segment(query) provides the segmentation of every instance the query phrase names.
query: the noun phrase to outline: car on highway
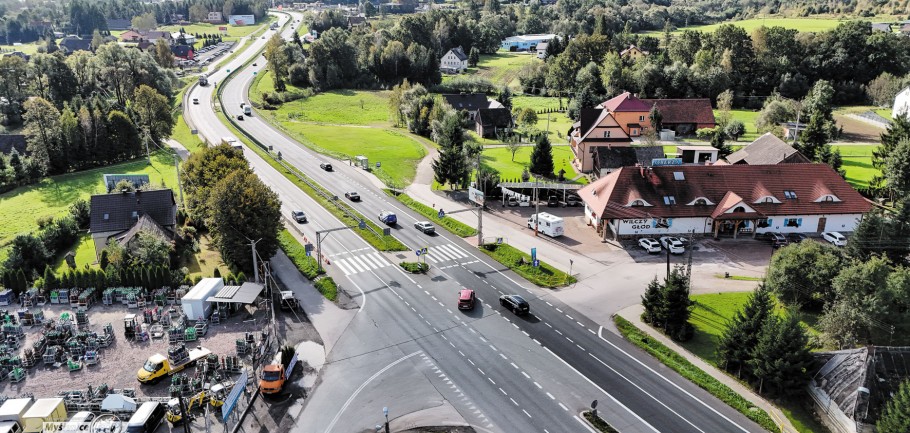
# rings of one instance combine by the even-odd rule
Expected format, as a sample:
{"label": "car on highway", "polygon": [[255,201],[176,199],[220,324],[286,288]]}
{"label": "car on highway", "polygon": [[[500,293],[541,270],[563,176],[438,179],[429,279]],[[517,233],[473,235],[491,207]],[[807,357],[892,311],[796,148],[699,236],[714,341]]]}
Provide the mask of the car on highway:
{"label": "car on highway", "polygon": [[361,199],[359,193],[355,192],[345,192],[345,198],[355,202],[359,202]]}
{"label": "car on highway", "polygon": [[194,105],[198,105],[199,103],[199,102],[198,98],[193,98],[192,102]]}
{"label": "car on highway", "polygon": [[649,253],[660,253],[662,249],[660,243],[656,240],[652,238],[643,238],[639,240],[638,244]]}
{"label": "car on highway", "polygon": [[801,242],[809,239],[808,236],[802,233],[790,233],[786,235],[787,239],[790,243],[799,243]]}
{"label": "car on highway", "polygon": [[419,230],[425,234],[431,235],[435,233],[435,228],[433,224],[428,221],[417,221],[414,226]]}
{"label": "car on highway", "polygon": [[789,243],[786,237],[780,233],[774,232],[767,232],[763,234],[763,238],[771,244],[773,248],[777,248],[785,246]]}
{"label": "car on highway", "polygon": [[329,171],[329,172],[333,171],[333,169],[332,165],[328,163],[323,162],[319,164],[320,168],[324,170],[325,171]]}
{"label": "car on highway", "polygon": [[822,232],[822,238],[826,241],[836,246],[846,246],[847,240],[845,236],[838,232]]}
{"label": "car on highway", "polygon": [[476,300],[476,298],[474,290],[468,289],[463,289],[459,291],[458,306],[458,310],[470,310],[474,308]]}
{"label": "car on highway", "polygon": [[237,120],[244,120],[244,118],[243,114],[238,114],[237,116]]}
{"label": "car on highway", "polygon": [[659,239],[661,245],[671,253],[674,254],[680,254],[684,253],[685,249],[684,245],[678,238],[674,237],[664,236]]}
{"label": "car on highway", "polygon": [[529,314],[529,306],[528,302],[518,295],[502,295],[499,299],[500,305],[517,315],[525,315]]}
{"label": "car on highway", "polygon": [[304,223],[308,222],[306,214],[303,211],[299,210],[293,210],[291,213],[292,217],[296,222],[300,223]]}
{"label": "car on highway", "polygon": [[397,221],[397,215],[390,211],[381,211],[378,216],[379,221],[386,224],[390,226],[396,225]]}

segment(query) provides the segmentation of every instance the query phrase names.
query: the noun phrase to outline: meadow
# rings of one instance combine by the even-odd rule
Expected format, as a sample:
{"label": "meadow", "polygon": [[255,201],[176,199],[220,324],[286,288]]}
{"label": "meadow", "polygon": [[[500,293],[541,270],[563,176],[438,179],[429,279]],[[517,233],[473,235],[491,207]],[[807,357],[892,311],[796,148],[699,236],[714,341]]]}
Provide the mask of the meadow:
{"label": "meadow", "polygon": [[[518,74],[523,66],[528,63],[542,61],[536,58],[536,53],[522,52],[510,52],[501,50],[493,55],[481,54],[477,67],[470,67],[465,73],[488,79],[494,84],[498,86],[510,86],[517,89],[518,83]],[[450,80],[457,75],[443,75],[443,82]]]}
{"label": "meadow", "polygon": [[[694,26],[679,28],[673,31],[672,34],[679,34],[686,30],[698,31],[712,33],[720,26],[726,24],[732,24],[745,30],[750,33],[754,30],[762,26],[771,27],[779,26],[789,29],[795,29],[801,32],[821,32],[831,30],[841,23],[849,20],[846,19],[826,18],[792,18],[769,17],[765,18],[755,18],[737,21],[729,21],[710,25]],[[663,34],[662,30],[644,32],[642,33],[653,36]]]}
{"label": "meadow", "polygon": [[[502,179],[507,180],[520,179],[523,171],[530,161],[530,156],[533,149],[531,146],[523,146],[516,152],[515,161],[512,161],[512,156],[508,149],[504,147],[489,147],[484,149],[482,159],[482,164],[486,167],[497,171]],[[578,175],[572,166],[571,162],[573,158],[572,150],[567,146],[553,146],[554,174],[559,172],[560,168],[566,170],[565,179],[570,180],[574,178]],[[577,183],[586,183],[586,178],[582,177],[575,182]]]}

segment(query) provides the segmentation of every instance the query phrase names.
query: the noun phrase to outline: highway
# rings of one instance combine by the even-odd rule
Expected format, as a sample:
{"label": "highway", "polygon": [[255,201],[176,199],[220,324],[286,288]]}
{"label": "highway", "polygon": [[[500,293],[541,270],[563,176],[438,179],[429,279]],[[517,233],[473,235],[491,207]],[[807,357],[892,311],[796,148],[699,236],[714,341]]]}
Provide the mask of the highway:
{"label": "highway", "polygon": [[[429,237],[413,228],[413,222],[424,219],[387,197],[358,169],[312,152],[260,119],[255,113],[240,123],[243,130],[282,153],[284,159],[342,198],[345,191],[358,191],[364,200],[350,204],[368,218],[374,218],[383,210],[394,210],[400,222],[391,232],[411,249],[428,247],[431,270],[425,275],[406,275],[395,263],[414,260],[414,252],[379,253],[350,231],[333,232],[322,245],[330,261],[328,271],[357,302],[360,310],[333,349],[321,377],[321,384],[306,402],[295,432],[361,431],[381,422],[383,406],[388,406],[393,417],[449,407],[480,431],[535,431],[552,432],[589,431],[577,415],[597,398],[601,415],[622,432],[760,432],[762,428],[655,361],[642,352],[556,300],[488,258],[465,241],[446,232]],[[249,149],[243,152],[258,175],[280,195],[285,216],[294,208],[306,211],[311,222],[294,227],[312,240],[317,230],[343,225]],[[186,106],[185,116],[210,143],[232,134],[217,119],[212,87],[195,87],[187,96],[207,103]],[[243,68],[222,92],[227,116],[239,115],[255,70],[262,70],[266,62],[260,57],[256,67]],[[518,318],[498,306],[499,295],[514,292],[529,300],[532,315]],[[469,313],[456,310],[456,291],[462,287],[474,288],[481,303]],[[258,38],[233,62],[211,76],[210,80],[223,81],[227,69],[236,70],[266,42]],[[321,171],[319,161],[333,162],[335,172]]]}

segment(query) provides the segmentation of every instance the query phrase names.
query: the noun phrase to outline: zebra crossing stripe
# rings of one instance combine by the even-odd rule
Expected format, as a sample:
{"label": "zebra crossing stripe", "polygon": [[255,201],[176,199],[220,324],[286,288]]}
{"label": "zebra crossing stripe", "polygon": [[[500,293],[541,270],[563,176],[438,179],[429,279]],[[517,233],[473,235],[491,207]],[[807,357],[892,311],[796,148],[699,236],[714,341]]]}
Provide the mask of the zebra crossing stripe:
{"label": "zebra crossing stripe", "polygon": [[351,258],[353,260],[364,268],[364,271],[368,271],[372,269],[370,265],[368,265],[363,259],[362,261],[362,256],[355,256]]}
{"label": "zebra crossing stripe", "polygon": [[346,261],[342,260],[336,260],[335,263],[344,273],[345,275],[349,275],[354,272],[347,266],[350,266],[344,262]]}

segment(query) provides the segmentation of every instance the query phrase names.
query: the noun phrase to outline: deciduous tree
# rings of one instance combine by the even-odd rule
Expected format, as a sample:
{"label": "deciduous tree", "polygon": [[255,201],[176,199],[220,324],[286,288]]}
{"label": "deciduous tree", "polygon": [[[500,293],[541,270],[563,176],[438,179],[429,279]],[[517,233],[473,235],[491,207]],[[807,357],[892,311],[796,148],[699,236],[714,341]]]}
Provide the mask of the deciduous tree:
{"label": "deciduous tree", "polygon": [[257,240],[255,249],[261,261],[269,260],[278,249],[278,234],[281,227],[281,204],[277,195],[248,169],[240,169],[232,172],[215,184],[208,200],[212,213],[209,224],[214,234],[213,239],[226,262],[246,272],[253,271],[253,260],[249,243],[253,240]]}

